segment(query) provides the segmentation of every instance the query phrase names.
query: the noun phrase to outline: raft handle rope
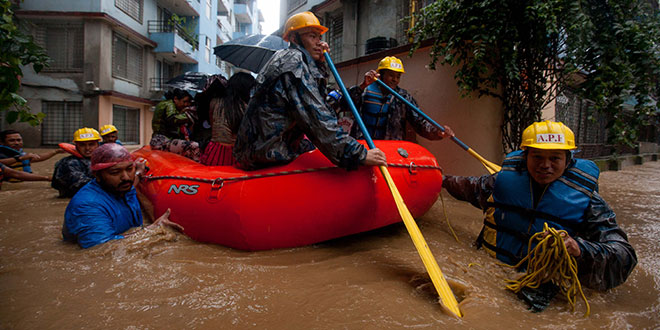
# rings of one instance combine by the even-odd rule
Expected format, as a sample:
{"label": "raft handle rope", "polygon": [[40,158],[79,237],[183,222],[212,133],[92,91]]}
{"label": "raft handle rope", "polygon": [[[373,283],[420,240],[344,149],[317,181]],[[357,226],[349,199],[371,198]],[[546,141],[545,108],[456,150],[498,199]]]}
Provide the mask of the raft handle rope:
{"label": "raft handle rope", "polygon": [[[586,306],[585,318],[590,315],[590,306],[583,292],[577,274],[578,270],[575,258],[569,254],[563,241],[563,237],[569,234],[564,230],[558,230],[554,228],[550,228],[547,223],[544,223],[544,230],[533,235],[530,239],[528,245],[528,253],[518,264],[513,266],[504,264],[506,267],[517,268],[528,261],[527,273],[516,280],[504,280],[508,283],[505,288],[517,293],[525,287],[536,289],[542,284],[551,281],[560,288],[561,292],[564,293],[574,312],[575,308],[576,298],[578,291]],[[532,246],[535,240],[540,242],[532,249]]]}
{"label": "raft handle rope", "polygon": [[[234,177],[209,179],[196,177],[167,175],[159,176],[154,176],[150,174],[144,177],[148,181],[170,179],[193,181],[212,184],[212,190],[218,182],[220,186],[219,190],[223,187],[225,182],[240,181],[254,179],[287,175],[300,174],[321,171],[340,168],[336,166],[325,166],[327,167],[312,168],[297,170],[276,172],[272,172],[260,174],[246,175]],[[412,175],[413,169],[424,169],[441,170],[441,167],[432,165],[417,165],[412,162],[409,164],[402,164],[388,163],[388,167],[401,168],[407,168]]]}

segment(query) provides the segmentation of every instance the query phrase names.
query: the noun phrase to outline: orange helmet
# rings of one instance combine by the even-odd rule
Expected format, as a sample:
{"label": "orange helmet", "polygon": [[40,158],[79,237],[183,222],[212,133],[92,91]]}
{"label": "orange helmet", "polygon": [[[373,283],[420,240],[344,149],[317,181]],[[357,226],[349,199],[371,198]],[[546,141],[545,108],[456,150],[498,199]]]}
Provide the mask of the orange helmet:
{"label": "orange helmet", "polygon": [[283,37],[284,41],[290,41],[290,33],[303,28],[310,27],[314,27],[320,29],[320,34],[323,34],[328,31],[328,28],[321,25],[318,19],[312,12],[307,11],[293,15],[286,21],[285,26]]}

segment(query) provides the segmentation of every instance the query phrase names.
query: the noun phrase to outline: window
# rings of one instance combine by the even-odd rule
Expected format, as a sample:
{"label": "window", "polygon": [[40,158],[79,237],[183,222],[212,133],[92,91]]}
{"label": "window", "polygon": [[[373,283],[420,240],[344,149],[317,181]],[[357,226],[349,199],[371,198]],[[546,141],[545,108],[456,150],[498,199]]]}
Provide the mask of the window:
{"label": "window", "polygon": [[334,61],[338,62],[342,60],[343,36],[343,15],[341,9],[339,12],[327,18],[327,23],[328,31],[326,35],[326,39],[331,51],[332,51]]}
{"label": "window", "polygon": [[142,81],[143,54],[142,47],[135,45],[117,34],[113,34],[112,64],[112,73],[113,77],[125,79],[140,85]]}
{"label": "window", "polygon": [[119,139],[125,144],[139,144],[140,110],[137,108],[133,108],[117,105],[113,105],[113,125],[117,127]]}
{"label": "window", "polygon": [[48,67],[43,69],[47,71],[65,71],[69,72],[82,71],[84,59],[84,53],[83,49],[84,45],[83,23],[35,23],[29,27],[36,43],[44,48],[50,58]]}
{"label": "window", "polygon": [[47,145],[55,145],[64,142],[72,141],[74,131],[83,126],[82,115],[82,102],[42,101],[42,112],[46,114],[42,124],[42,144]]}
{"label": "window", "polygon": [[213,0],[207,0],[206,5],[206,15],[207,19],[211,20],[212,5],[211,1]]}
{"label": "window", "polygon": [[210,63],[211,51],[211,39],[208,37],[206,37],[205,48],[206,46],[205,53],[205,59],[207,63]]}
{"label": "window", "polygon": [[143,0],[115,0],[115,6],[132,18],[142,24],[143,6]]}

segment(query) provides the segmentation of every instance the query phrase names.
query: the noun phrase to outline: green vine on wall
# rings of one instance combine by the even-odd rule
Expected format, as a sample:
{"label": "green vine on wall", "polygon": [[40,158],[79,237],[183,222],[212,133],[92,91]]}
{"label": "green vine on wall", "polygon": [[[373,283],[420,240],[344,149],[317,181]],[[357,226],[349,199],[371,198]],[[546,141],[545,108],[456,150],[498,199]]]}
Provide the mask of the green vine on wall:
{"label": "green vine on wall", "polygon": [[197,50],[199,47],[199,35],[195,31],[196,23],[196,19],[192,18],[191,24],[187,24],[187,17],[181,17],[176,14],[172,14],[172,15],[167,22],[168,25],[180,34],[182,38],[192,45],[193,51]]}
{"label": "green vine on wall", "polygon": [[[530,124],[541,119],[541,111],[558,95],[558,91],[566,85],[572,85],[581,97],[594,102],[594,109],[607,117],[610,143],[636,143],[639,129],[658,118],[652,98],[660,96],[660,22],[658,9],[649,6],[649,2],[644,0],[614,0],[610,1],[576,0],[481,0],[473,1],[439,0],[414,14],[415,26],[408,32],[415,39],[411,54],[426,40],[432,40],[429,68],[434,69],[436,65],[450,65],[457,69],[454,78],[463,96],[492,96],[502,101],[504,113],[501,125],[504,150],[514,150],[518,148],[522,131]],[[633,110],[624,112],[623,103],[635,103]]]}

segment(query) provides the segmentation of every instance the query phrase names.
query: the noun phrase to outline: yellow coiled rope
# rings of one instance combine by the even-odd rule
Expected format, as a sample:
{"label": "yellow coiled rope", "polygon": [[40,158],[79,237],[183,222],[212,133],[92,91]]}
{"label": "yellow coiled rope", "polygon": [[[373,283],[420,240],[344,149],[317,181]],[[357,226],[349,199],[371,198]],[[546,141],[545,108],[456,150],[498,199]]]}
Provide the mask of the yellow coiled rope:
{"label": "yellow coiled rope", "polygon": [[441,199],[444,216],[448,226],[452,234],[456,241],[456,242],[460,243],[460,242],[457,236],[452,227],[449,219],[447,215],[444,199],[441,192],[440,197]]}
{"label": "yellow coiled rope", "polygon": [[[558,230],[551,228],[545,223],[543,232],[536,233],[530,238],[528,252],[527,256],[514,266],[506,266],[517,268],[521,266],[525,261],[528,261],[527,273],[517,280],[506,280],[507,283],[506,288],[517,293],[525,287],[536,289],[539,285],[550,281],[559,287],[561,292],[565,294],[567,299],[571,306],[573,312],[575,309],[576,298],[578,291],[586,305],[586,310],[585,317],[590,314],[590,306],[582,290],[577,273],[577,263],[574,257],[569,254],[563,240],[563,236],[567,235],[566,230]],[[539,241],[537,245],[532,249],[533,241]]]}

